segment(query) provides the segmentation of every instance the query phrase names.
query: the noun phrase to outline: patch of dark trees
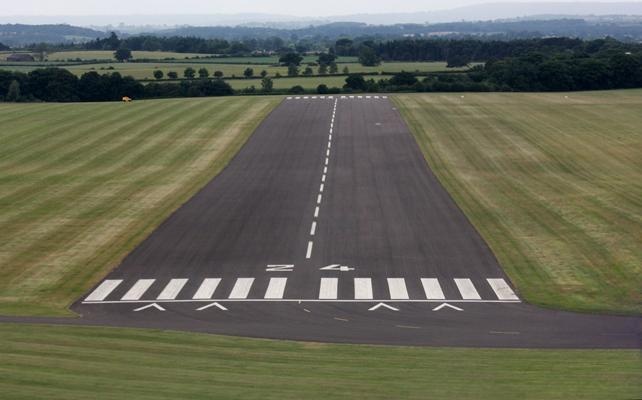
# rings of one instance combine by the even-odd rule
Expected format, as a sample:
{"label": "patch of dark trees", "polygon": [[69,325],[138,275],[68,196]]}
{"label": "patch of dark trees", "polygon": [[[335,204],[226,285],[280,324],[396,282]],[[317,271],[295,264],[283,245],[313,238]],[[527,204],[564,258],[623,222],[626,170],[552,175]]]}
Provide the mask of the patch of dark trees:
{"label": "patch of dark trees", "polygon": [[478,65],[465,72],[457,73],[433,73],[420,80],[413,72],[402,72],[389,79],[374,80],[354,74],[347,78],[344,90],[375,92],[390,92],[403,91],[426,92],[495,91],[570,91],[642,88],[642,54],[617,54],[607,58],[587,57],[573,57],[560,54],[545,56],[540,53],[535,53],[519,57],[510,57],[500,60],[489,61],[484,65]]}
{"label": "patch of dark trees", "polygon": [[27,74],[0,70],[0,100],[9,101],[35,101],[58,102],[97,101],[113,101],[120,100],[125,96],[135,99],[154,98],[187,97],[218,96],[231,95],[235,93],[227,83],[220,79],[204,79],[186,80],[179,83],[152,83],[145,85],[128,76],[123,76],[117,72],[101,75],[94,71],[83,74],[80,78],[65,69],[55,68],[47,68],[33,70]]}
{"label": "patch of dark trees", "polygon": [[552,38],[504,41],[486,41],[474,39],[451,40],[435,39],[415,39],[395,40],[378,42],[374,41],[357,42],[350,39],[340,39],[335,44],[335,53],[339,56],[356,56],[363,57],[364,52],[381,61],[447,61],[449,66],[454,67],[463,66],[473,62],[485,62],[489,60],[519,57],[534,53],[539,53],[547,55],[560,54],[578,57],[606,57],[627,52],[636,53],[642,52],[642,44],[621,42],[610,38],[585,41],[573,38],[561,37]]}

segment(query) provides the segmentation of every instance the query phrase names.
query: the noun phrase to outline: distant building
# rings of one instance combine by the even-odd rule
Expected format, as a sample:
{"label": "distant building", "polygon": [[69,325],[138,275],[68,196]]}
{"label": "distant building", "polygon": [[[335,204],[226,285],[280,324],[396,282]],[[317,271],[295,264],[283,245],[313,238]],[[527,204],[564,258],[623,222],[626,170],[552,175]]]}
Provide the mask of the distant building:
{"label": "distant building", "polygon": [[31,62],[35,61],[34,57],[32,55],[25,53],[14,53],[16,54],[11,54],[5,59],[10,62]]}

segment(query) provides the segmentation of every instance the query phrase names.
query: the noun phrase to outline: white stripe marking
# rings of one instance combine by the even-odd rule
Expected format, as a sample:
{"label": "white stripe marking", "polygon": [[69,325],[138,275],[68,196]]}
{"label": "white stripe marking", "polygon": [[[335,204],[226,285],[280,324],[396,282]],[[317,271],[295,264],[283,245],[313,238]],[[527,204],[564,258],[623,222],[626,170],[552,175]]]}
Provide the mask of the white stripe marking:
{"label": "white stripe marking", "polygon": [[331,147],[331,139],[329,139],[328,144],[328,149],[332,148]]}
{"label": "white stripe marking", "polygon": [[409,297],[406,286],[404,278],[388,278],[387,280],[391,299],[409,299]]}
{"label": "white stripe marking", "polygon": [[90,295],[85,298],[85,301],[101,301],[105,299],[114,289],[121,284],[123,280],[119,279],[115,280],[104,280]]}
{"label": "white stripe marking", "polygon": [[229,296],[230,299],[245,299],[248,295],[252,285],[254,281],[254,278],[238,278]]}
{"label": "white stripe marking", "polygon": [[317,218],[318,218],[319,214],[319,209],[318,205],[315,209],[314,213],[314,217]]}
{"label": "white stripe marking", "polygon": [[373,299],[372,281],[371,278],[354,278],[355,299]]}
{"label": "white stripe marking", "polygon": [[326,152],[326,156],[329,157],[330,156],[330,152],[329,148]]}
{"label": "white stripe marking", "polygon": [[457,285],[458,289],[461,293],[462,299],[474,299],[479,300],[481,298],[470,279],[454,279],[456,285]]}
{"label": "white stripe marking", "polygon": [[324,167],[323,174],[326,174],[328,169],[327,167],[328,166]]}
{"label": "white stripe marking", "polygon": [[323,182],[320,186],[319,192],[320,191],[322,194],[324,190],[324,186]]}
{"label": "white stripe marking", "polygon": [[293,98],[291,97],[287,97],[287,100],[291,100]]}
{"label": "white stripe marking", "polygon": [[321,204],[322,200],[322,195],[320,194],[318,194],[317,200],[317,204]]}
{"label": "white stripe marking", "polygon": [[487,279],[488,282],[497,296],[501,300],[518,300],[518,297],[509,286],[504,279],[498,278],[500,279]]}
{"label": "white stripe marking", "polygon": [[333,299],[337,299],[338,278],[321,278],[320,284],[319,295],[319,299],[326,299],[324,300]]}
{"label": "white stripe marking", "polygon": [[325,182],[326,179],[326,175],[324,174],[323,173],[321,181],[324,182]]}
{"label": "white stripe marking", "polygon": [[264,298],[267,299],[283,299],[284,291],[286,286],[287,278],[271,278],[268,285]]}
{"label": "white stripe marking", "polygon": [[188,280],[186,279],[171,279],[169,282],[158,296],[157,299],[160,300],[171,300],[176,298]]}
{"label": "white stripe marking", "polygon": [[438,279],[432,278],[422,278],[421,281],[425,294],[427,299],[445,299],[444,293],[439,283]]}
{"label": "white stripe marking", "polygon": [[313,246],[313,242],[309,240],[306,253],[306,259],[310,259],[311,257],[312,250]]}
{"label": "white stripe marking", "polygon": [[149,288],[155,281],[155,279],[139,279],[120,300],[139,300],[142,296]]}
{"label": "white stripe marking", "polygon": [[194,294],[193,299],[212,299],[213,295],[221,280],[220,278],[205,278],[196,293]]}
{"label": "white stripe marking", "polygon": [[311,226],[310,235],[313,236],[314,236],[316,232],[316,228],[317,224],[316,221],[313,221]]}

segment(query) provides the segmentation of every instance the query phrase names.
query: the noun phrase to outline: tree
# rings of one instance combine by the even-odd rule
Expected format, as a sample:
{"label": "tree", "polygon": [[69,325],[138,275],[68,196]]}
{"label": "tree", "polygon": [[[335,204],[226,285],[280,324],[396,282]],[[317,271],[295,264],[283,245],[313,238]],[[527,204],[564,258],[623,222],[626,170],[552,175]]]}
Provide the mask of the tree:
{"label": "tree", "polygon": [[34,51],[35,54],[37,59],[41,62],[45,61],[46,58],[49,50],[49,47],[47,43],[40,43],[35,46]]}
{"label": "tree", "polygon": [[389,80],[390,85],[401,86],[411,86],[417,83],[417,79],[412,73],[403,71],[396,74]]}
{"label": "tree", "polygon": [[7,94],[6,96],[6,100],[10,102],[16,102],[20,100],[21,95],[19,82],[16,80],[12,80],[8,88]]}
{"label": "tree", "polygon": [[336,62],[333,62],[329,64],[329,73],[332,74],[337,74],[338,72],[338,66]]}
{"label": "tree", "polygon": [[267,92],[266,93],[272,92],[273,88],[273,81],[271,78],[267,77],[263,77],[261,81],[262,88],[263,92]]}
{"label": "tree", "polygon": [[342,56],[354,56],[353,42],[351,39],[343,38],[345,39],[340,39],[335,42],[335,51],[337,55]]}
{"label": "tree", "polygon": [[328,72],[328,66],[324,64],[320,64],[318,70],[318,74],[321,75],[326,75]]}
{"label": "tree", "polygon": [[209,76],[209,71],[205,68],[203,67],[198,70],[198,74],[200,78],[208,78]]}
{"label": "tree", "polygon": [[381,60],[372,48],[367,46],[362,46],[360,50],[358,59],[360,63],[364,66],[376,66],[380,64]]}
{"label": "tree", "polygon": [[164,74],[162,70],[155,70],[153,73],[155,79],[160,80],[164,77]]}
{"label": "tree", "polygon": [[293,52],[290,52],[285,54],[280,57],[279,62],[282,65],[294,65],[296,66],[301,65],[300,64],[303,59],[304,58],[297,53]]}
{"label": "tree", "polygon": [[243,74],[245,78],[251,78],[254,74],[254,69],[249,67],[244,70]]}
{"label": "tree", "polygon": [[114,52],[114,56],[117,61],[122,62],[129,60],[132,58],[132,54],[130,49],[124,47],[120,47]]}
{"label": "tree", "polygon": [[217,70],[217,71],[214,72],[214,76],[217,78],[222,78],[224,75],[222,71]]}
{"label": "tree", "polygon": [[317,93],[321,94],[325,94],[329,93],[329,89],[327,85],[325,84],[321,84],[317,86]]}
{"label": "tree", "polygon": [[265,70],[263,70],[260,72],[260,76],[263,78],[265,78],[268,74],[269,73]]}
{"label": "tree", "polygon": [[363,75],[357,74],[351,74],[345,79],[346,83],[343,87],[354,90],[365,90],[366,88],[366,83],[364,78]]}
{"label": "tree", "polygon": [[288,67],[288,73],[287,71],[288,76],[298,76],[299,74],[299,70],[296,64],[290,64]]}
{"label": "tree", "polygon": [[305,89],[300,85],[295,85],[289,89],[289,92],[293,94],[300,94],[305,92]]}
{"label": "tree", "polygon": [[191,67],[189,67],[184,70],[184,77],[190,79],[194,78],[196,71]]}
{"label": "tree", "polygon": [[168,78],[173,79],[178,79],[178,73],[174,71],[171,71],[167,73]]}
{"label": "tree", "polygon": [[313,75],[313,69],[309,66],[304,69],[303,74],[304,76],[308,76]]}
{"label": "tree", "polygon": [[342,71],[344,75],[345,73],[346,75],[350,73],[348,66],[345,66]]}
{"label": "tree", "polygon": [[103,49],[106,50],[117,50],[120,46],[121,42],[115,32],[111,32],[109,38],[103,40]]}
{"label": "tree", "polygon": [[335,62],[336,58],[337,58],[335,54],[331,53],[320,53],[318,57],[318,64],[321,65],[329,66],[331,63]]}

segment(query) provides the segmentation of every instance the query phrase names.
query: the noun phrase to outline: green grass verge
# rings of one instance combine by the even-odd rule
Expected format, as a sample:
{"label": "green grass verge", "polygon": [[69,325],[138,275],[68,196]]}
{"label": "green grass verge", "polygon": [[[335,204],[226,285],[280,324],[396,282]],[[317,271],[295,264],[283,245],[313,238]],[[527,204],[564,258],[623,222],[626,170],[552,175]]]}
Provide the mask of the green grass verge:
{"label": "green grass verge", "polygon": [[237,152],[256,127],[281,99],[281,97],[255,97],[213,98],[143,101],[131,103],[33,104],[0,104],[0,227],[0,314],[45,315],[65,315],[67,306],[101,278],[177,208],[218,173]]}
{"label": "green grass verge", "polygon": [[432,169],[490,246],[523,297],[529,302],[547,307],[586,311],[637,313],[642,311],[642,159],[642,90],[625,91],[541,94],[429,94],[395,96],[394,100],[407,121]]}
{"label": "green grass verge", "polygon": [[245,339],[207,335],[130,329],[0,324],[0,391],[3,399],[198,399],[202,398],[283,399],[466,399],[491,400],[514,399],[639,399],[642,380],[639,351],[631,350],[551,350],[428,348],[325,344]]}

